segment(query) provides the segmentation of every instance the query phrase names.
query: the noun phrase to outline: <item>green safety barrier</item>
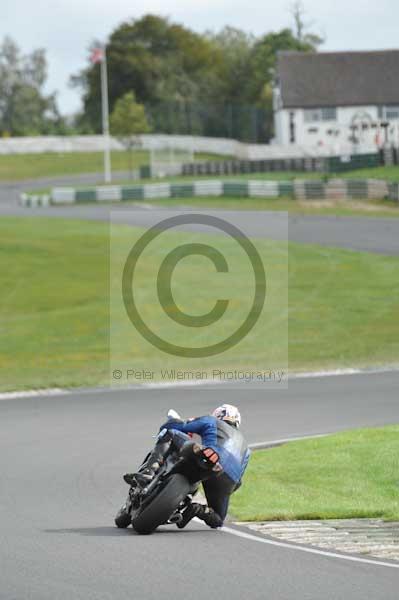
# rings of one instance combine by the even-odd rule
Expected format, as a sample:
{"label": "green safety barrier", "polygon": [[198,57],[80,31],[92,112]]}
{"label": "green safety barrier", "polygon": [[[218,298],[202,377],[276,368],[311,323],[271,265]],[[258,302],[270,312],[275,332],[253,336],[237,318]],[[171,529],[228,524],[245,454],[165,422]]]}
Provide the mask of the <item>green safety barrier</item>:
{"label": "green safety barrier", "polygon": [[251,180],[239,181],[214,179],[209,181],[205,180],[189,183],[169,183],[123,186],[102,186],[84,189],[62,188],[55,188],[50,195],[22,194],[19,202],[26,207],[47,206],[51,204],[70,204],[77,203],[141,201],[147,199],[168,198],[187,198],[199,196],[252,197],[262,198],[279,197],[290,197],[298,199],[320,200],[329,198],[334,199],[390,199],[399,203],[399,183],[380,180],[357,179],[303,180],[298,179],[290,181]]}
{"label": "green safety barrier", "polygon": [[223,182],[223,196],[232,196],[247,197],[249,194],[248,186],[248,182]]}
{"label": "green safety barrier", "polygon": [[181,185],[177,184],[173,184],[170,187],[171,198],[182,197],[190,197],[195,195],[195,191],[194,186],[193,184],[187,184]]}
{"label": "green safety barrier", "polygon": [[280,181],[279,180],[278,185],[279,196],[288,197],[293,196],[294,194],[294,185],[292,181]]}
{"label": "green safety barrier", "polygon": [[96,190],[94,189],[89,189],[85,190],[77,190],[75,193],[75,202],[78,203],[82,203],[95,202],[97,201]]}
{"label": "green safety barrier", "polygon": [[327,160],[327,166],[326,171],[330,173],[337,173],[365,168],[375,167],[383,165],[382,157],[380,153],[374,153],[372,154],[365,154],[353,155],[346,157],[329,157]]}
{"label": "green safety barrier", "polygon": [[144,186],[131,186],[127,187],[121,187],[121,200],[123,201],[138,200],[143,200],[144,198]]}

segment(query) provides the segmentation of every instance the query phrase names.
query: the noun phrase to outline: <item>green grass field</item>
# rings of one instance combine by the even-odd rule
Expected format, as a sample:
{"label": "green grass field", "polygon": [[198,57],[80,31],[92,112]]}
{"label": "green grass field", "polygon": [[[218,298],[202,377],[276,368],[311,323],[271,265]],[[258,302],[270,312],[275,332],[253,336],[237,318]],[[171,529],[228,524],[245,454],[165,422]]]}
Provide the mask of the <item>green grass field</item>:
{"label": "green grass field", "polygon": [[[338,173],[325,173],[306,171],[275,171],[263,173],[254,173],[231,175],[218,176],[218,178],[237,179],[243,179],[248,180],[252,179],[277,180],[310,179],[329,179],[333,178],[354,179],[382,179],[392,181],[399,181],[399,166],[381,166],[379,167],[371,167],[346,171]],[[217,176],[207,175],[191,177],[180,177],[166,178],[170,181],[192,181],[200,179],[213,179]]]}
{"label": "green grass field", "polygon": [[[86,153],[55,153],[0,155],[0,181],[13,181],[61,175],[72,175],[86,173],[103,172],[103,154],[98,152]],[[361,169],[338,174],[335,176],[345,178],[375,178],[399,181],[399,166],[387,166]],[[133,151],[131,160],[127,152],[115,150],[112,154],[112,171],[129,171],[131,167],[136,168],[149,162],[148,152],[142,151]],[[335,177],[333,173],[326,174],[307,172],[274,172],[266,173],[230,176],[228,178],[252,178],[274,180],[302,178],[307,179],[330,177]],[[196,160],[223,160],[227,157],[221,157],[211,154],[196,154]],[[183,179],[181,178],[171,178],[171,182]],[[183,178],[187,181],[191,178]],[[212,178],[206,175],[207,179]]]}
{"label": "green grass field", "polygon": [[[379,167],[360,169],[336,174],[332,173],[325,174],[317,172],[301,171],[276,171],[263,173],[235,174],[217,176],[213,175],[179,176],[161,178],[152,178],[142,179],[139,183],[157,183],[161,182],[180,183],[187,183],[204,180],[221,180],[219,179],[238,181],[258,180],[275,181],[283,181],[287,180],[291,181],[297,179],[313,180],[337,178],[348,179],[382,179],[390,181],[399,181],[399,166],[391,166],[389,167]],[[137,185],[137,180],[125,179],[114,179],[113,184],[124,185]],[[218,160],[220,157],[209,155],[208,159]],[[198,160],[203,159],[206,155],[197,155]],[[84,189],[89,186],[75,186],[80,189]],[[102,169],[101,157],[99,157],[100,165]],[[44,191],[48,192],[51,188],[46,188]],[[125,167],[120,167],[126,170],[128,168],[125,164]],[[148,158],[142,164],[148,162]],[[0,167],[1,165],[1,156],[0,158]]]}
{"label": "green grass field", "polygon": [[[52,153],[0,155],[0,181],[20,181],[24,180],[58,176],[76,175],[86,173],[102,173],[104,168],[103,153],[99,152],[82,152],[80,153]],[[125,151],[112,151],[111,156],[112,171],[130,171],[131,167],[136,170],[139,166],[149,164],[149,152],[136,150],[130,156]],[[199,160],[215,160],[216,156],[211,154],[200,154],[195,156]]]}
{"label": "green grass field", "polygon": [[[0,155],[0,181],[14,181],[47,177],[73,175],[83,173],[102,172],[104,167],[103,164],[103,154],[99,152],[80,153],[52,153],[28,154]],[[112,169],[116,171],[123,170],[128,170],[130,166],[126,152],[111,152],[112,165]],[[132,164],[133,168],[137,168],[142,164],[148,164],[149,160],[149,156],[147,152],[143,151],[135,151],[132,155]]]}
{"label": "green grass field", "polygon": [[[246,255],[235,239],[225,236],[180,231],[164,233],[151,242],[135,272],[134,283],[136,301],[143,319],[162,339],[172,340],[174,345],[196,347],[212,346],[239,328],[249,314],[254,295],[253,270]],[[288,254],[287,243],[279,243],[266,240],[253,240],[267,270],[267,302],[259,320],[248,336],[233,347],[210,356],[194,357],[185,351],[179,356],[158,350],[140,336],[127,319],[120,292],[123,268],[128,254],[137,236],[131,229],[116,225],[111,228],[112,235],[111,248],[111,370],[120,369],[124,372],[129,368],[154,370],[154,380],[162,380],[162,372],[166,369],[178,369],[192,372],[205,371],[207,375],[200,377],[210,379],[215,369],[270,369],[287,372],[288,353],[287,344],[287,320]],[[184,244],[210,244],[213,249],[226,259],[228,266],[227,272],[219,273],[206,256],[187,256],[178,262],[172,278],[173,298],[165,298],[165,304],[173,318],[168,317],[160,305],[155,284],[162,260],[171,252]],[[191,315],[202,315],[208,313],[215,304],[215,299],[228,299],[229,306],[220,319],[205,327],[183,326],[173,320],[179,310]],[[173,305],[174,297],[178,308]]]}
{"label": "green grass field", "polygon": [[[319,179],[323,178],[323,174],[312,172],[276,171],[275,172],[227,175],[219,175],[221,176],[211,175],[183,176],[175,176],[160,178],[149,178],[140,180],[140,184],[151,183],[163,183],[167,182],[174,183],[189,183],[197,181],[227,180],[240,181],[256,180],[277,181],[282,181],[298,179]],[[118,182],[119,184],[128,185],[137,185],[137,181],[133,180],[126,180]]]}
{"label": "green grass field", "polygon": [[384,218],[399,217],[399,204],[393,201],[385,200],[343,200],[339,201],[329,200],[297,200],[290,198],[262,198],[218,197],[191,197],[189,198],[179,198],[152,200],[146,200],[145,202],[161,207],[175,206],[180,207],[191,207],[203,209],[244,210],[253,210],[257,211],[264,210],[281,211],[301,215],[361,216],[366,217],[380,217]]}
{"label": "green grass field", "polygon": [[232,497],[231,510],[233,517],[243,521],[263,520],[325,519],[373,517],[399,521],[398,467],[399,442],[399,425],[380,428],[355,430],[317,439],[292,442],[278,448],[253,452],[242,488]]}
{"label": "green grass field", "polygon": [[[0,282],[2,290],[0,328],[0,390],[46,387],[93,385],[107,383],[109,374],[109,233],[107,224],[63,220],[3,218],[0,222]],[[291,370],[373,365],[399,362],[399,322],[397,318],[399,301],[399,261],[395,258],[323,247],[289,243],[288,298],[289,320],[289,364]],[[242,366],[264,366],[265,337],[254,334],[246,352],[232,356]],[[260,241],[260,248],[268,254],[269,278],[284,273],[285,256],[283,247],[277,242]],[[278,361],[284,361],[284,335],[280,334],[278,315],[268,338],[269,356]],[[114,231],[113,244],[123,249],[139,236],[139,231],[120,226]],[[188,305],[196,300],[199,288],[192,284],[192,275],[183,269],[181,273],[183,286],[191,292],[181,300]],[[281,305],[281,325],[284,329],[284,305],[276,294],[271,296],[271,308]],[[114,333],[122,336],[126,321],[119,320],[118,311]],[[197,265],[199,276],[204,267],[209,274],[209,265],[205,262]],[[138,356],[144,360],[155,359],[139,349]],[[113,275],[113,290],[120,284],[117,271]],[[213,286],[220,286],[218,276],[211,281]],[[123,363],[126,358],[121,352],[116,358]],[[212,293],[221,293],[218,287],[212,287]]]}
{"label": "green grass field", "polygon": [[362,179],[366,178],[375,179],[383,179],[391,181],[399,181],[399,166],[398,165],[394,166],[388,166],[372,167],[365,169],[359,169],[347,172],[338,177],[351,178],[358,178]]}
{"label": "green grass field", "polygon": [[[399,166],[382,166],[377,167],[358,169],[340,173],[324,173],[305,171],[280,171],[261,173],[257,173],[230,175],[219,176],[217,178],[249,180],[253,179],[268,180],[283,180],[306,179],[329,179],[333,178],[352,179],[382,179],[392,181],[399,181]],[[210,180],[215,178],[215,176],[209,175],[204,175],[193,177],[179,177],[167,178],[168,181],[192,181],[200,179]]]}

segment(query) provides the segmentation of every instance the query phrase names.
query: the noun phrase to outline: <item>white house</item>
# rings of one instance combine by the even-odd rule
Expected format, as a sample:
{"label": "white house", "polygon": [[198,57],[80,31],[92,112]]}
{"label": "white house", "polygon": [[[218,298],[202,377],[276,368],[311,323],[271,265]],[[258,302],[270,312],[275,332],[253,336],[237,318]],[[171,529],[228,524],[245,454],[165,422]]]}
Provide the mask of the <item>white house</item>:
{"label": "white house", "polygon": [[399,146],[399,50],[384,51],[317,53],[283,52],[278,54],[274,94],[275,143],[283,145],[293,144],[334,154],[357,151],[374,151],[386,144]]}

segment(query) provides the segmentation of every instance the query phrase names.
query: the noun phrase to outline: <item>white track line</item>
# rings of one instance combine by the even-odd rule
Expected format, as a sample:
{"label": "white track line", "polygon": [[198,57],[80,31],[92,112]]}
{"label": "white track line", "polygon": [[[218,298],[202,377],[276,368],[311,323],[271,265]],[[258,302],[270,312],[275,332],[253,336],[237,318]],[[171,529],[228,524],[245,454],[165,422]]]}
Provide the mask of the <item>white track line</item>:
{"label": "white track line", "polygon": [[365,375],[384,373],[391,372],[395,372],[399,371],[399,365],[389,365],[380,367],[360,368],[349,368],[332,370],[309,372],[303,372],[289,374],[288,379],[315,378],[339,376],[352,375],[367,374]]}
{"label": "white track line", "polygon": [[221,530],[223,532],[252,541],[303,552],[344,560],[360,563],[369,564],[397,569],[399,568],[399,564],[364,558],[321,550],[284,542],[281,542],[260,537],[239,530],[224,526]]}
{"label": "white track line", "polygon": [[[139,385],[123,386],[65,389],[56,388],[20,391],[15,391],[0,393],[0,400],[4,400],[42,396],[57,396],[65,394],[100,393],[112,393],[133,390],[153,390],[195,387],[205,387],[211,385],[218,385],[222,386],[227,384],[221,381],[207,380],[197,381],[193,381],[149,383]],[[288,375],[288,380],[320,378],[337,376],[368,375],[399,372],[399,366],[393,364],[392,366],[371,368],[367,369],[340,369],[332,371],[293,373]]]}
{"label": "white track line", "polygon": [[337,432],[332,432],[334,433],[312,434],[306,435],[280,439],[267,441],[263,442],[249,444],[249,448],[252,450],[261,449],[266,449],[270,447],[282,445],[290,442],[307,440],[308,439],[313,439],[325,437],[332,434]]}
{"label": "white track line", "polygon": [[54,388],[49,389],[43,389],[33,390],[19,391],[0,393],[0,400],[5,400],[25,398],[39,397],[50,396],[56,396],[65,395],[70,393],[67,389]]}
{"label": "white track line", "polygon": [[[330,552],[287,543],[281,542],[259,537],[242,531],[224,526],[220,531],[239,537],[253,541],[266,544],[298,551],[355,562],[387,567],[392,568],[399,568],[399,564],[390,563],[376,560],[368,559]],[[46,390],[36,390],[13,392],[4,393],[0,394],[0,400],[24,398],[44,396],[58,396],[74,392],[61,389],[55,388]],[[297,440],[323,437],[328,434],[318,434],[318,435],[287,438],[252,444],[249,446],[253,449],[260,448],[269,445],[277,445]],[[202,525],[206,525],[196,517],[194,520]]]}
{"label": "white track line", "polygon": [[223,385],[223,382],[218,382],[210,380],[198,381],[194,380],[183,382],[165,382],[114,386],[104,387],[82,388],[53,388],[45,389],[13,391],[0,393],[0,400],[6,400],[23,398],[36,397],[40,396],[45,397],[64,395],[102,393],[111,393],[128,391],[147,390],[155,390],[185,387],[198,387],[218,384]]}

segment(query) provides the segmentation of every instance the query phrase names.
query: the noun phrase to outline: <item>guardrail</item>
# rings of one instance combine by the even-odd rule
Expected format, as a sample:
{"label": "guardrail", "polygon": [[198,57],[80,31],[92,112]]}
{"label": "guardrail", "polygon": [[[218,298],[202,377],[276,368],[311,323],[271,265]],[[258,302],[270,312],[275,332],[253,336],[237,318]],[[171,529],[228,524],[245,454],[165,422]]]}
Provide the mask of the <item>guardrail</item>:
{"label": "guardrail", "polygon": [[243,181],[214,180],[204,180],[187,183],[158,183],[141,185],[119,186],[100,186],[82,189],[78,189],[67,187],[53,189],[50,194],[22,194],[19,201],[22,205],[31,207],[64,204],[139,201],[151,199],[182,198],[208,196],[272,198],[288,197],[300,200],[346,199],[351,200],[360,200],[371,199],[378,200],[387,199],[399,202],[399,183],[393,183],[382,180],[371,180],[331,179],[327,181],[317,180],[303,180],[281,181],[257,180]]}

